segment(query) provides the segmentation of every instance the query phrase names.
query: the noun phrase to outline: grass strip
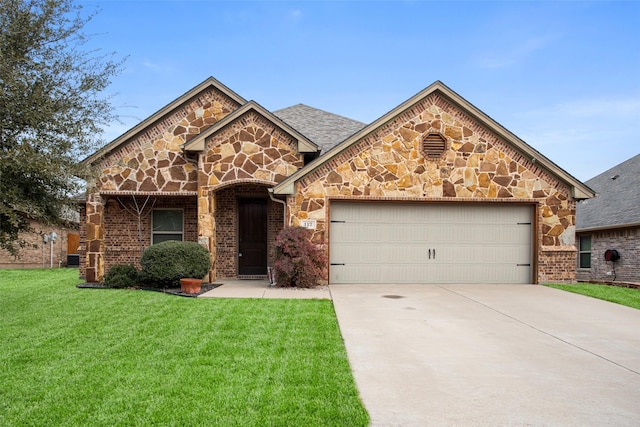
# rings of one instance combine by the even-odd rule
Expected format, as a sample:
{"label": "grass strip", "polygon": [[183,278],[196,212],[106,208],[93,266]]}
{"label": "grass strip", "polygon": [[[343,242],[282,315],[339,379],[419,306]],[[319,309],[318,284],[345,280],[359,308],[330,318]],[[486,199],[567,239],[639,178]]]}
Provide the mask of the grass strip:
{"label": "grass strip", "polygon": [[292,426],[366,426],[369,418],[359,399],[331,302],[323,300],[207,299],[184,298],[146,291],[77,289],[77,269],[0,271],[0,425],[130,426],[157,425]]}
{"label": "grass strip", "polygon": [[581,283],[575,284],[551,284],[545,285],[550,287],[576,293],[619,304],[638,309],[640,309],[640,290],[638,289],[598,284]]}

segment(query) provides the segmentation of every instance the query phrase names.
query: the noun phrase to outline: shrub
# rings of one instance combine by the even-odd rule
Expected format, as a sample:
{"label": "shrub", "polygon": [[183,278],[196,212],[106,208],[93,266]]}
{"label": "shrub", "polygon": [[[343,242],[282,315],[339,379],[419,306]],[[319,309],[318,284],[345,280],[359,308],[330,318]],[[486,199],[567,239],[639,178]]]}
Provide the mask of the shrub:
{"label": "shrub", "polygon": [[191,278],[202,279],[208,272],[211,265],[210,256],[208,250],[196,242],[170,241],[166,241],[161,243],[150,246],[144,251],[140,262],[142,269],[141,274],[145,282],[160,287],[178,287],[180,278]]}
{"label": "shrub", "polygon": [[327,258],[325,252],[317,248],[310,240],[312,232],[307,229],[299,227],[290,227],[282,230],[275,239],[276,258],[274,264],[274,273],[277,285],[284,287],[299,287],[304,288],[315,287],[318,283],[318,279],[326,279],[326,266]]}
{"label": "shrub", "polygon": [[125,288],[132,287],[138,284],[139,278],[139,272],[133,264],[116,264],[111,267],[104,277],[104,285],[115,288]]}

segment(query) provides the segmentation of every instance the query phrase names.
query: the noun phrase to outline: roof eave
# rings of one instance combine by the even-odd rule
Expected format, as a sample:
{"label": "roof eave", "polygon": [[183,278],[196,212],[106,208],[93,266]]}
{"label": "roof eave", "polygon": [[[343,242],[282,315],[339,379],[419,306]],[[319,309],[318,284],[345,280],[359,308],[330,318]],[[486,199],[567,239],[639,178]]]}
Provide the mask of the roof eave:
{"label": "roof eave", "polygon": [[576,229],[576,233],[584,233],[600,231],[611,230],[616,230],[620,229],[640,227],[640,222],[634,222],[632,223],[621,224],[611,225],[599,226]]}

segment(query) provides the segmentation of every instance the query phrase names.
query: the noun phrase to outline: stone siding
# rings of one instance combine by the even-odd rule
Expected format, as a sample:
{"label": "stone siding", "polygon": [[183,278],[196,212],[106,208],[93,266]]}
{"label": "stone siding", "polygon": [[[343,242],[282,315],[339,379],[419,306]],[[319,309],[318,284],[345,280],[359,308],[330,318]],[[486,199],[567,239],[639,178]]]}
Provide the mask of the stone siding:
{"label": "stone siding", "polygon": [[[241,185],[249,185],[246,191],[255,191],[255,184],[263,187],[261,194],[267,196],[265,187],[273,186],[295,172],[304,165],[303,155],[297,152],[297,141],[255,112],[249,111],[226,126],[207,140],[205,153],[201,156],[198,182],[198,216],[199,242],[210,249],[214,268],[210,273],[210,280],[220,277],[235,277],[237,273],[236,245],[237,235],[237,216],[231,217],[229,212],[218,212],[224,209],[237,209],[229,206],[228,194],[221,191],[227,187],[235,187]],[[233,223],[233,234],[229,235],[229,229],[219,229],[221,223],[227,226]],[[216,199],[221,195],[222,204]],[[224,252],[218,255],[218,249]]]}
{"label": "stone siding", "polygon": [[[615,269],[615,282],[619,282],[640,283],[640,241],[640,227],[619,229],[595,231],[590,233],[579,233],[579,235],[591,235],[591,268],[587,269],[577,268],[577,280],[589,282],[614,282],[614,267]],[[618,251],[621,258],[614,263],[608,262],[604,259],[604,252],[609,249],[614,249]]]}
{"label": "stone siding", "polygon": [[[197,157],[190,158],[181,150],[184,143],[228,114],[235,105],[228,105],[214,91],[157,123],[152,129],[124,144],[99,164],[101,172],[96,182],[97,188],[89,196],[84,210],[86,221],[83,227],[83,258],[87,261],[80,271],[87,281],[100,281],[110,266],[121,263],[138,263],[140,255],[136,216],[124,207],[136,195],[141,203],[146,195],[164,195],[157,199],[156,208],[161,202],[185,208],[185,240],[197,241],[210,251],[213,266],[208,279],[214,281],[219,267],[222,277],[235,277],[237,273],[237,207],[234,200],[242,195],[255,194],[268,198],[266,187],[275,185],[302,167],[304,163],[303,155],[297,152],[297,141],[257,113],[250,111],[225,126],[207,140],[205,153]],[[269,235],[270,246],[283,221],[282,207],[277,203],[269,201],[270,222]],[[150,239],[150,225],[148,218],[143,226],[142,234]],[[193,203],[177,198],[182,195],[193,198]],[[183,202],[165,198],[171,196]]]}
{"label": "stone siding", "polygon": [[254,182],[272,185],[280,182],[303,166],[303,156],[297,152],[297,141],[283,132],[256,113],[249,112],[226,127],[207,141],[206,153],[202,159],[199,178],[200,188],[207,188],[211,190],[240,181],[245,182]]}
{"label": "stone siding", "polygon": [[181,147],[190,139],[223,118],[239,106],[221,93],[212,89],[161,120],[144,133],[136,136],[110,154],[108,158],[98,164],[99,173],[98,186],[101,191],[134,192],[197,192],[197,165],[186,158]]}
{"label": "stone siding", "polygon": [[[81,240],[84,244],[81,259],[85,259],[85,267],[79,270],[89,283],[101,281],[105,272],[105,226],[103,214],[105,199],[111,195],[145,195],[157,193],[167,195],[196,195],[198,183],[197,161],[187,158],[182,150],[183,144],[239,107],[237,103],[215,88],[211,88],[169,112],[163,117],[131,138],[94,165],[97,172],[94,188],[90,189],[84,211],[86,223],[81,229]],[[127,256],[116,255],[112,252],[111,259],[128,259]]]}
{"label": "stone siding", "polygon": [[81,264],[84,257],[86,268],[80,270],[81,276],[84,271],[84,276],[87,282],[98,282],[102,280],[104,273],[104,229],[103,212],[104,208],[102,195],[96,193],[90,193],[87,197],[85,208],[81,213],[86,220],[84,227],[81,228],[81,244]]}
{"label": "stone siding", "polygon": [[[299,181],[295,197],[288,198],[289,224],[296,226],[304,219],[313,219],[318,222],[313,241],[327,245],[328,199],[350,199],[422,201],[514,202],[532,203],[538,206],[537,230],[538,276],[541,280],[575,281],[575,263],[566,261],[569,256],[575,258],[575,202],[570,200],[568,188],[494,134],[436,94],[432,94],[385,125],[374,131]],[[446,149],[438,159],[426,158],[423,152],[422,139],[433,133],[441,135],[446,139]]]}
{"label": "stone siding", "polygon": [[87,228],[86,203],[79,203],[78,207],[80,220],[79,227],[79,246],[78,250],[79,258],[79,278],[84,279],[86,278],[87,264],[87,235],[86,230]]}

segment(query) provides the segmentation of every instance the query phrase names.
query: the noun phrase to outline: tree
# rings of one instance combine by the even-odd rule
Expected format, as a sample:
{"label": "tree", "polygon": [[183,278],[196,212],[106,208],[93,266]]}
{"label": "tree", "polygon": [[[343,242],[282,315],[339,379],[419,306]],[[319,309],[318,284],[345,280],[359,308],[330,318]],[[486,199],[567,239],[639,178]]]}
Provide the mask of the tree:
{"label": "tree", "polygon": [[86,45],[90,38],[82,30],[96,13],[83,16],[82,7],[71,0],[0,0],[0,248],[4,248],[15,255],[26,243],[19,238],[19,233],[31,231],[29,224],[30,219],[51,225],[60,221],[69,205],[71,196],[81,190],[81,182],[74,177],[84,176],[79,160],[100,146],[101,126],[116,119],[109,97],[102,93],[121,70],[122,61],[115,61],[115,53],[105,54],[98,50],[88,49]]}

